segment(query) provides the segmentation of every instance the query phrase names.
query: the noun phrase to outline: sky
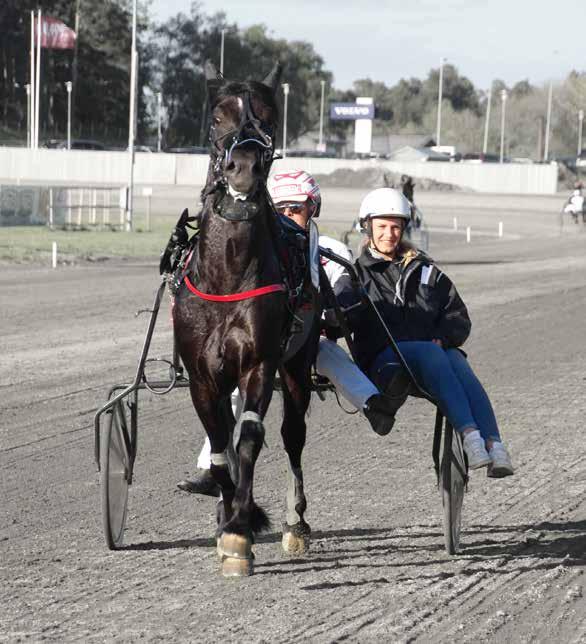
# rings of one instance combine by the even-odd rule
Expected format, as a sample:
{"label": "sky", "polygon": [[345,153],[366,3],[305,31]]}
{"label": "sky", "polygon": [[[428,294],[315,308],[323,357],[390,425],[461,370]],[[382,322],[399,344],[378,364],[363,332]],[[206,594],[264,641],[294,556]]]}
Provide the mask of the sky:
{"label": "sky", "polygon": [[[508,85],[526,79],[535,84],[564,79],[571,70],[586,71],[586,0],[560,0],[545,2],[537,0],[249,0],[201,1],[202,10],[209,15],[224,10],[229,22],[242,27],[264,23],[273,37],[309,41],[324,60],[325,68],[333,72],[335,88],[349,89],[355,79],[366,78],[392,85],[402,78],[425,78],[430,69],[438,67],[443,57],[472,81],[478,89],[488,88],[493,79],[503,79]],[[163,21],[180,12],[189,14],[191,0],[152,0],[151,14],[156,21]],[[225,67],[229,74],[229,61]]]}

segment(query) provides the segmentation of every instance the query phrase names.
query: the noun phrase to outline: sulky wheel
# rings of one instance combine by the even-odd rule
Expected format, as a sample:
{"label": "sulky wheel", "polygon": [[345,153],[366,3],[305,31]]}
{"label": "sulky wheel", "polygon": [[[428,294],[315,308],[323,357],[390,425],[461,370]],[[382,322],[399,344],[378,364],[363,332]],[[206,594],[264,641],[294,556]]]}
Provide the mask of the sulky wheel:
{"label": "sulky wheel", "polygon": [[440,486],[443,508],[443,519],[445,546],[448,554],[453,555],[459,551],[462,506],[466,483],[466,466],[460,437],[454,432],[450,423],[446,422],[443,454],[441,466],[441,482]]}
{"label": "sulky wheel", "polygon": [[117,549],[122,546],[126,520],[130,469],[129,434],[124,402],[117,402],[107,415],[107,422],[101,437],[100,458],[103,527],[107,545],[111,549]]}

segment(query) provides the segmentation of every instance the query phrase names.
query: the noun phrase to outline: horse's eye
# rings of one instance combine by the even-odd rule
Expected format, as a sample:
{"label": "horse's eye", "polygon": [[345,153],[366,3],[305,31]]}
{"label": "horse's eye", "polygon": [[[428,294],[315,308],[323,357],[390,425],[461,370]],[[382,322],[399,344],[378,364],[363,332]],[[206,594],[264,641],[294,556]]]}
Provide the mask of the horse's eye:
{"label": "horse's eye", "polygon": [[219,125],[221,122],[221,118],[220,118],[216,116],[213,119],[214,126],[215,125]]}

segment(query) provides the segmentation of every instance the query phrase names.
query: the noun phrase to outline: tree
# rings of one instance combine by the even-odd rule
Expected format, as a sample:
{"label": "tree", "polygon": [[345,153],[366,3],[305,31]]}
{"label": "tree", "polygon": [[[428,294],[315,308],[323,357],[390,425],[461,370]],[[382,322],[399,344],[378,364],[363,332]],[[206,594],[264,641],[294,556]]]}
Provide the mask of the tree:
{"label": "tree", "polygon": [[[73,127],[80,133],[121,141],[128,130],[128,112],[131,36],[130,0],[105,0],[95,3],[84,0],[42,0],[43,16],[55,18],[74,28],[76,7],[79,6],[80,16],[77,50],[77,81],[75,91]],[[22,131],[26,130],[26,98],[25,85],[29,83],[30,11],[37,8],[36,0],[9,0],[0,7],[0,31],[3,35],[0,45],[0,63],[6,73],[0,75],[0,97],[4,107],[2,115],[4,126]],[[65,134],[67,120],[67,97],[65,82],[73,79],[73,51],[43,49],[41,59],[41,93],[40,126],[41,138]],[[150,81],[152,50],[139,42],[139,81],[141,87]],[[139,92],[139,134],[149,124],[143,95]],[[138,24],[139,36],[148,27],[148,19],[143,8]]]}
{"label": "tree", "polygon": [[[206,94],[203,66],[206,59],[219,63],[221,31],[225,29],[225,76],[232,80],[263,79],[278,59],[283,63],[282,82],[289,83],[291,92],[288,105],[288,130],[290,137],[295,138],[315,125],[318,121],[322,79],[331,83],[332,74],[323,69],[323,61],[310,44],[302,41],[294,42],[269,37],[265,25],[255,25],[241,32],[235,24],[227,24],[225,14],[219,13],[209,17],[201,13],[199,5],[195,4],[189,17],[180,14],[157,29],[159,41],[157,58],[159,62],[157,73],[162,80],[163,93],[169,121],[166,137],[167,146],[203,144],[207,129]],[[283,96],[279,87],[277,98],[282,108]],[[281,139],[277,136],[278,146]]]}

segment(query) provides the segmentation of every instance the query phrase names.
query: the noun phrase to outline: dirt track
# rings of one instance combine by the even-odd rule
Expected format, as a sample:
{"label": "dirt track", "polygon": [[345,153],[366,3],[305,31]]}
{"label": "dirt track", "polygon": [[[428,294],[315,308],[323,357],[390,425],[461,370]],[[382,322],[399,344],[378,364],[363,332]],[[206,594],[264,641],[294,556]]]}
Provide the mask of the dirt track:
{"label": "dirt track", "polygon": [[[132,492],[125,551],[108,552],[101,533],[99,481],[93,462],[92,414],[104,402],[109,385],[132,378],[147,321],[133,312],[148,307],[158,281],[154,261],[76,266],[53,271],[40,267],[0,266],[0,499],[0,641],[38,640],[73,641],[302,641],[491,641],[586,642],[586,432],[586,341],[586,229],[568,226],[560,237],[552,200],[463,196],[459,206],[455,195],[425,195],[422,205],[433,231],[431,251],[458,285],[475,324],[466,350],[491,396],[517,468],[517,476],[497,481],[475,472],[464,504],[463,554],[448,558],[443,548],[440,507],[430,456],[433,410],[426,402],[408,401],[390,437],[378,438],[358,416],[346,416],[332,399],[312,402],[304,464],[313,539],[311,555],[294,561],[280,555],[280,530],[285,490],[285,462],[278,435],[279,401],[275,398],[267,420],[269,448],[261,452],[255,495],[272,516],[274,529],[257,544],[256,576],[236,582],[221,579],[215,553],[213,499],[189,497],[175,490],[175,482],[191,469],[203,435],[185,391],[142,398],[139,455]],[[167,312],[162,311],[154,355],[169,355],[171,337]],[[479,231],[469,246],[461,233],[450,232],[453,216]],[[323,226],[340,229],[350,215],[340,207],[335,215],[324,212]],[[505,240],[495,238],[498,220],[505,220]],[[331,194],[342,203],[359,195]]]}

